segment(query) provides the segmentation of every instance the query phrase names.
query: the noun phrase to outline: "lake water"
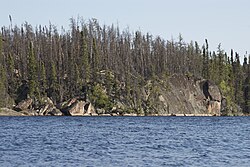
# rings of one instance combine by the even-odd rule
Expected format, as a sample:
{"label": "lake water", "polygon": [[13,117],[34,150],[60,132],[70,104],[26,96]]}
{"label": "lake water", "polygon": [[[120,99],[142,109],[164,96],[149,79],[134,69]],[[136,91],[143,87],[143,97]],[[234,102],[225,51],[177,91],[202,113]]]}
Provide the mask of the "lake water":
{"label": "lake water", "polygon": [[103,166],[115,166],[119,167],[126,166],[213,166],[238,166],[242,167],[246,166],[250,166],[250,117],[0,117],[0,166],[6,167],[11,166]]}

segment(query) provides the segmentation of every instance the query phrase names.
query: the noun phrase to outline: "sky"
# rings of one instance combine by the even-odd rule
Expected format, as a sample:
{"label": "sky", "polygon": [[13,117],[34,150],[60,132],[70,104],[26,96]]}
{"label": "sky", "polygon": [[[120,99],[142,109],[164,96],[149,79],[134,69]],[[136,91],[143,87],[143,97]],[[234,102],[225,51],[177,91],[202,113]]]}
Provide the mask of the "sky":
{"label": "sky", "polygon": [[210,50],[216,50],[219,42],[225,51],[229,53],[232,48],[243,57],[246,53],[250,54],[250,44],[249,40],[250,36],[250,0],[121,0],[46,0],[2,0],[0,14],[0,26],[10,26],[9,15],[11,15],[13,24],[19,26],[26,21],[33,26],[42,25],[49,25],[50,22],[58,27],[59,30],[61,26],[69,30],[70,18],[74,18],[81,17],[85,20],[93,18],[97,19],[102,26],[104,24],[109,25],[114,24],[119,26],[121,30],[128,28],[132,31],[140,30],[144,33],[148,32],[154,36],[160,36],[166,40],[177,39],[180,33],[186,42],[197,41],[200,45],[204,44],[205,39],[208,39]]}

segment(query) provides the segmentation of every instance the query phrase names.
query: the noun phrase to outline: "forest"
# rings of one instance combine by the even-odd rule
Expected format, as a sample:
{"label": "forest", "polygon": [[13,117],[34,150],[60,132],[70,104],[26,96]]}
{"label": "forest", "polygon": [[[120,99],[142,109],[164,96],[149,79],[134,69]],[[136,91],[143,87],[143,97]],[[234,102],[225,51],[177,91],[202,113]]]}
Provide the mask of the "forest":
{"label": "forest", "polygon": [[[16,26],[1,27],[0,40],[0,107],[10,107],[28,97],[32,98],[38,104],[42,103],[43,97],[49,97],[56,104],[73,97],[80,96],[91,101],[96,105],[102,106],[108,110],[114,102],[114,98],[124,94],[137,105],[140,105],[140,87],[148,80],[155,80],[176,74],[180,74],[208,79],[218,85],[224,98],[227,100],[227,111],[242,110],[245,114],[250,114],[250,57],[244,54],[244,61],[240,63],[240,55],[232,49],[230,53],[226,53],[219,43],[216,51],[210,51],[207,38],[202,45],[194,41],[187,43],[180,34],[177,40],[172,39],[168,40],[162,38],[148,33],[144,34],[140,31],[130,32],[129,28],[121,31],[118,26],[110,25],[100,25],[96,19],[91,19],[87,21],[71,18],[69,30],[57,27],[51,24],[47,26],[38,26],[34,27],[26,22],[20,26]],[[105,94],[101,93],[104,85],[105,84]],[[105,83],[102,82],[102,78],[105,78]]]}

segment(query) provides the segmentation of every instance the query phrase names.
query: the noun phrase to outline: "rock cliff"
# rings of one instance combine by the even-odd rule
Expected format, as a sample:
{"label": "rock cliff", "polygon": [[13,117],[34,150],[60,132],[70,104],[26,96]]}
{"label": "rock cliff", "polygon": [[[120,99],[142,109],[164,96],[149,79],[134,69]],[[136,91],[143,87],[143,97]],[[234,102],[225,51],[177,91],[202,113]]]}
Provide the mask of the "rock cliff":
{"label": "rock cliff", "polygon": [[156,110],[158,110],[158,114],[161,115],[171,114],[174,115],[180,114],[187,115],[215,115],[220,116],[221,104],[222,96],[218,87],[211,81],[202,79],[198,79],[194,77],[189,77],[182,75],[173,75],[166,81],[168,85],[167,89],[159,85],[160,91],[158,98],[158,106],[156,106]]}

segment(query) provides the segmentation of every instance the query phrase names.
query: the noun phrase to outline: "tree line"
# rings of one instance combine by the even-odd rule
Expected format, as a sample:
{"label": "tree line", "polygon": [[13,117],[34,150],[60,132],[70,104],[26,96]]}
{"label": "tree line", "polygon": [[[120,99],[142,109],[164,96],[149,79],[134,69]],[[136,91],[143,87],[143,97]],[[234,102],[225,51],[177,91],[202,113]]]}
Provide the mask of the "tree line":
{"label": "tree line", "polygon": [[[127,29],[120,31],[119,27],[113,25],[109,26],[105,25],[101,26],[97,20],[93,19],[86,21],[70,18],[70,30],[60,29],[53,25],[33,27],[26,22],[20,26],[1,27],[0,40],[0,104],[2,107],[12,103],[16,103],[28,97],[32,98],[40,104],[43,97],[50,97],[55,103],[59,103],[67,99],[77,96],[82,96],[91,100],[98,100],[92,95],[100,89],[100,74],[104,73],[106,80],[106,94],[119,97],[119,93],[125,93],[130,98],[135,101],[139,99],[140,93],[140,88],[147,80],[160,78],[174,74],[180,74],[202,78],[209,79],[215,82],[221,89],[223,95],[227,101],[228,110],[236,110],[239,105],[244,112],[249,113],[250,109],[250,58],[245,56],[243,64],[240,61],[240,55],[232,50],[229,56],[218,44],[217,51],[210,51],[208,41],[201,45],[192,41],[188,43],[184,41],[181,35],[175,40],[165,40],[158,36],[155,37],[149,33],[143,34],[141,31],[131,32]],[[120,86],[115,81],[125,84],[125,89],[121,92]]]}

